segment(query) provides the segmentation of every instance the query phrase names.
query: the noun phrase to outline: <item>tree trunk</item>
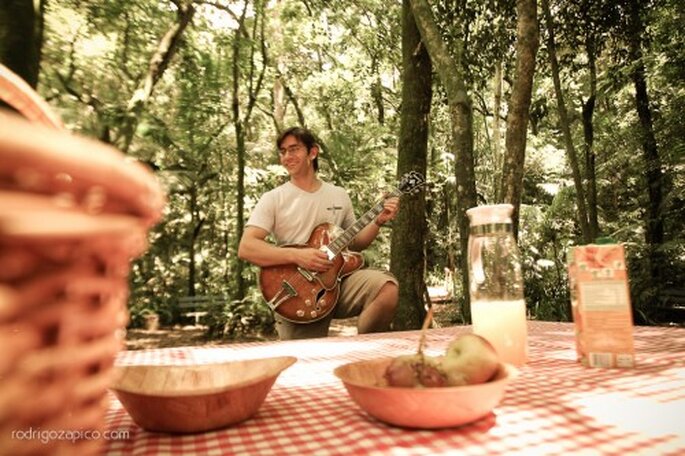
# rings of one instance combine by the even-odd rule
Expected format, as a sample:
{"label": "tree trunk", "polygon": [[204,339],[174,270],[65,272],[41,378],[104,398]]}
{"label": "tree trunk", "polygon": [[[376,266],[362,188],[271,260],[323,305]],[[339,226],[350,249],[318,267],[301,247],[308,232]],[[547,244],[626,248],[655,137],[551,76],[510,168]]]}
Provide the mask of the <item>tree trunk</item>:
{"label": "tree trunk", "polygon": [[596,68],[596,60],[594,38],[591,34],[586,38],[586,48],[588,59],[588,67],[590,79],[590,94],[587,100],[583,105],[583,126],[585,146],[585,172],[588,185],[588,210],[590,234],[591,238],[595,239],[599,233],[596,175],[596,155],[593,147],[594,137],[593,118],[596,100],[597,83]]}
{"label": "tree trunk", "polygon": [[585,192],[576,150],[574,145],[559,75],[559,67],[556,55],[556,48],[554,34],[554,27],[548,0],[542,0],[542,8],[545,19],[547,30],[547,39],[549,59],[557,101],[557,105],[560,125],[563,135],[567,155],[572,172],[576,193],[576,203],[583,242],[587,244],[592,241],[587,212]]}
{"label": "tree trunk", "polygon": [[[322,87],[319,87],[318,94],[320,99],[320,103],[318,107],[323,113],[323,116],[326,122],[326,127],[330,132],[335,130],[333,123],[333,117],[329,108],[329,104],[326,99],[327,97]],[[324,70],[324,60],[322,57],[320,49],[317,49],[315,62],[316,62],[318,74],[325,74],[327,70]]]}
{"label": "tree trunk", "polygon": [[654,132],[647,88],[644,63],[642,59],[642,37],[644,33],[644,26],[641,19],[641,7],[638,0],[630,0],[629,23],[629,51],[633,70],[631,75],[635,88],[635,95],[636,107],[640,123],[640,134],[646,171],[645,175],[649,197],[646,215],[646,224],[645,239],[649,254],[652,283],[660,285],[663,275],[662,267],[663,263],[659,249],[664,240],[664,231],[662,213],[663,195],[663,176],[662,167]]}
{"label": "tree trunk", "polygon": [[41,23],[37,19],[33,0],[3,0],[0,4],[0,62],[6,66],[27,82],[34,90],[38,84],[39,64],[40,31],[35,27]]}
{"label": "tree trunk", "polygon": [[[398,176],[414,169],[425,175],[427,164],[428,118],[430,112],[432,93],[431,61],[427,51],[421,40],[408,0],[404,0],[402,11],[402,31],[403,79],[398,152]],[[420,328],[425,315],[422,303],[426,286],[424,281],[425,267],[425,241],[427,234],[425,191],[419,195],[403,198],[402,207],[393,225],[391,245],[391,270],[398,279],[400,284],[399,306],[394,319],[393,328],[399,330]]]}
{"label": "tree trunk", "polygon": [[[244,231],[245,221],[244,210],[245,188],[244,180],[245,160],[245,134],[240,119],[235,125],[235,130],[237,142],[237,153],[238,171],[236,189],[236,200],[237,206],[236,219],[236,234],[235,238],[236,246],[236,252],[241,238]],[[241,300],[246,296],[246,283],[243,276],[244,266],[244,262],[238,258],[236,265],[236,270],[235,274],[236,280],[236,288],[237,294],[236,299]]]}
{"label": "tree trunk", "polygon": [[[233,48],[233,76],[232,107],[233,121],[236,139],[236,149],[238,166],[236,192],[237,214],[235,242],[236,253],[244,231],[245,221],[244,209],[245,189],[244,181],[246,162],[246,128],[249,124],[252,113],[263,84],[267,61],[265,37],[265,25],[264,2],[256,2],[254,6],[256,10],[251,36],[243,37],[245,33],[245,20],[248,8],[250,2],[246,2],[234,35]],[[244,43],[249,43],[249,66],[245,83],[247,87],[247,102],[241,114],[241,104],[240,85],[242,77],[241,70],[241,48]],[[241,259],[237,259],[235,275],[236,279],[236,299],[241,300],[246,297],[247,285],[243,272],[246,265]],[[262,64],[261,68],[257,71],[255,61],[255,46],[259,46]]]}
{"label": "tree trunk", "polygon": [[37,81],[36,86],[40,81],[40,71],[44,38],[45,20],[45,13],[47,2],[49,0],[38,0],[35,22],[35,42],[34,46],[36,54]]}
{"label": "tree trunk", "polygon": [[517,47],[516,72],[510,101],[507,119],[506,144],[506,154],[502,174],[502,191],[503,199],[514,206],[513,221],[515,236],[518,232],[519,212],[523,187],[523,176],[527,135],[527,129],[531,99],[536,56],[538,45],[538,29],[536,0],[517,0]]}
{"label": "tree trunk", "polygon": [[126,107],[128,111],[124,129],[124,140],[121,148],[124,152],[128,151],[141,115],[152,94],[155,87],[178,49],[182,35],[192,19],[195,12],[195,8],[192,3],[184,4],[179,3],[179,8],[177,12],[177,20],[168,30],[159,43],[157,49],[150,60],[148,70],[140,85],[134,92]]}
{"label": "tree trunk", "polygon": [[501,134],[501,116],[502,84],[502,63],[499,59],[495,65],[495,73],[493,81],[494,96],[492,137],[493,139],[493,163],[495,170],[492,183],[495,201],[500,201],[502,197],[500,193],[500,184],[502,177],[501,171],[503,168],[503,160]]}
{"label": "tree trunk", "polygon": [[[245,134],[241,117],[240,106],[240,95],[239,91],[241,75],[240,68],[241,63],[240,54],[240,50],[242,41],[241,36],[248,6],[248,2],[246,2],[239,21],[238,27],[235,31],[233,41],[233,50],[232,73],[233,77],[232,100],[232,107],[233,121],[236,140],[237,168],[236,199],[237,206],[236,219],[235,251],[237,252],[239,243],[243,233],[245,221],[244,208],[245,187],[244,183],[245,165]],[[236,268],[235,272],[236,288],[236,299],[241,300],[245,297],[246,291],[246,284],[243,275],[245,264],[240,258],[236,258]]]}
{"label": "tree trunk", "polygon": [[370,88],[372,98],[376,107],[377,113],[377,121],[382,126],[385,122],[385,113],[383,95],[383,87],[380,73],[378,67],[378,62],[376,57],[373,57],[371,67],[375,79]]}
{"label": "tree trunk", "polygon": [[[430,6],[426,0],[411,0],[412,10],[423,41],[427,48],[436,71],[446,91],[451,121],[453,143],[455,150],[455,171],[457,195],[457,221],[460,235],[461,259],[461,276],[464,290],[468,290],[468,265],[466,253],[468,245],[469,223],[466,210],[477,205],[475,181],[473,147],[473,119],[472,104],[464,80],[463,62],[461,60],[463,42],[458,42],[457,60],[453,59],[441,37],[439,28],[435,22]],[[462,312],[465,321],[470,321],[470,297],[465,291]]]}
{"label": "tree trunk", "polygon": [[284,76],[279,76],[279,79],[283,85],[283,88],[288,99],[292,103],[297,115],[298,119],[299,125],[305,127],[307,126],[306,119],[302,110],[300,106],[297,98],[290,87],[285,82]]}
{"label": "tree trunk", "polygon": [[273,110],[273,117],[275,129],[278,133],[285,129],[284,124],[286,103],[285,102],[285,93],[284,86],[280,78],[276,78],[274,82],[272,90]]}
{"label": "tree trunk", "polygon": [[[284,124],[287,104],[286,99],[286,92],[284,79],[280,72],[285,63],[285,55],[283,53],[275,55],[274,61],[269,63],[275,68],[276,72],[272,89],[273,119],[276,132],[279,133],[287,127]],[[282,13],[281,1],[280,0],[270,9],[270,16],[269,20],[271,37],[270,38],[272,46],[278,49],[282,47],[285,36],[280,18]]]}
{"label": "tree trunk", "polygon": [[189,246],[188,280],[188,287],[187,292],[188,296],[196,296],[196,263],[195,258],[197,237],[198,239],[204,220],[203,218],[198,219],[199,211],[197,205],[197,185],[193,184],[189,190],[190,198],[189,205],[189,209],[191,216],[191,220],[192,232],[190,233]]}

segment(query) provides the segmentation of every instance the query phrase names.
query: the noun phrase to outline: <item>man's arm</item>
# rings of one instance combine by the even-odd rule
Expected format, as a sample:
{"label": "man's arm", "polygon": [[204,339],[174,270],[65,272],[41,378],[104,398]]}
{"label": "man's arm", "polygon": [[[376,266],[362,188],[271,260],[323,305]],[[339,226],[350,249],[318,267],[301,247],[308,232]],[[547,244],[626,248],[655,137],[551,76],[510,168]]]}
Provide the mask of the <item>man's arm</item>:
{"label": "man's arm", "polygon": [[245,230],[240,243],[238,251],[238,256],[242,259],[261,267],[288,264],[296,264],[299,266],[310,270],[323,272],[329,268],[332,264],[328,259],[326,254],[318,249],[308,248],[279,247],[271,244],[265,240],[268,233],[266,230],[255,226],[248,226]]}
{"label": "man's arm", "polygon": [[280,248],[270,243],[265,240],[268,234],[266,230],[253,226],[246,227],[240,242],[238,252],[238,256],[242,259],[261,267],[266,266],[271,266],[283,264],[294,263],[294,259],[290,248]]}
{"label": "man's arm", "polygon": [[374,241],[378,234],[380,230],[380,226],[375,223],[372,223],[360,231],[354,239],[349,246],[350,249],[356,251],[360,252],[365,249]]}
{"label": "man's arm", "polygon": [[399,209],[399,198],[393,197],[384,201],[384,210],[377,217],[375,221],[360,231],[350,245],[350,249],[357,251],[361,251],[365,249],[374,241],[378,234],[381,226],[393,219],[394,219]]}

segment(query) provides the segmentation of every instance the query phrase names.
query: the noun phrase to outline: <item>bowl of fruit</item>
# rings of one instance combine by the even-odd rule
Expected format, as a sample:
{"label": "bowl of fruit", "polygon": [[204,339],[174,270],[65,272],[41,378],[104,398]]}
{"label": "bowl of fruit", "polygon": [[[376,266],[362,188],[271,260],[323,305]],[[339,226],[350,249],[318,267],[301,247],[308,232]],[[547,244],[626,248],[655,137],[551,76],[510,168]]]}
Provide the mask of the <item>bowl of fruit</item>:
{"label": "bowl of fruit", "polygon": [[487,340],[475,334],[465,334],[451,342],[443,356],[426,356],[419,345],[418,353],[390,358],[381,358],[348,363],[335,368],[334,373],[343,383],[353,401],[370,416],[388,424],[409,428],[432,429],[460,426],[475,421],[488,415],[502,401],[507,385],[519,373],[514,366],[500,362],[495,350]]}

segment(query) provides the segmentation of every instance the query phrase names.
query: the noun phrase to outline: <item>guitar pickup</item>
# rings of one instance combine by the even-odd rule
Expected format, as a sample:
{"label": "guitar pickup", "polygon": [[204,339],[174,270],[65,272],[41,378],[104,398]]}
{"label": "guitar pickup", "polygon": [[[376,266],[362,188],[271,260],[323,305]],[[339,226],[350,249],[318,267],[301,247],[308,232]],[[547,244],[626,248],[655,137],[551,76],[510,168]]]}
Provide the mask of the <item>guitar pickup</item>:
{"label": "guitar pickup", "polygon": [[[314,274],[313,274],[309,271],[303,268],[299,267],[297,269],[300,274],[305,277],[305,279],[311,282],[314,280]],[[284,280],[284,287],[286,282]],[[288,286],[290,286],[289,283]]]}

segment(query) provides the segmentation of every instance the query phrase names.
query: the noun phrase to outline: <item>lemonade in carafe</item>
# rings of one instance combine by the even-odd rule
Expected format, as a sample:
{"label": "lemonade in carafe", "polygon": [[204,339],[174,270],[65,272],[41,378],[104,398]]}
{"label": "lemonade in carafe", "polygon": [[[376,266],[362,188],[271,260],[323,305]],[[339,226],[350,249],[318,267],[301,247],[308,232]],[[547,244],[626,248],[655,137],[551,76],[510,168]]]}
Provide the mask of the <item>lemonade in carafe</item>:
{"label": "lemonade in carafe", "polygon": [[486,338],[493,344],[502,361],[521,366],[527,361],[527,335],[526,312],[523,290],[523,282],[519,252],[513,233],[513,226],[511,217],[513,206],[506,204],[470,208],[467,212],[470,220],[470,232],[468,250],[469,276],[469,287],[473,332]]}

